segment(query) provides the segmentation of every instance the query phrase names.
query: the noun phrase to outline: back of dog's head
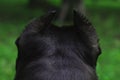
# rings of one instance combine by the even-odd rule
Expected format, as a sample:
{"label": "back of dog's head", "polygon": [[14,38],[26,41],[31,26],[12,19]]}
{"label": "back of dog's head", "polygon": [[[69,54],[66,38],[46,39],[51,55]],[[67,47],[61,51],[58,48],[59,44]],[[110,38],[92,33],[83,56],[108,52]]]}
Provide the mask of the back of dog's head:
{"label": "back of dog's head", "polygon": [[94,28],[92,27],[90,22],[81,14],[78,14],[75,10],[74,15],[74,24],[75,25],[71,26],[58,27],[52,24],[51,23],[55,15],[55,12],[52,12],[40,18],[36,19],[29,24],[28,25],[19,38],[17,39],[16,44],[18,48],[18,57],[16,63],[16,73],[15,80],[97,80],[96,72],[95,71],[96,63],[100,50],[98,42],[98,39]]}

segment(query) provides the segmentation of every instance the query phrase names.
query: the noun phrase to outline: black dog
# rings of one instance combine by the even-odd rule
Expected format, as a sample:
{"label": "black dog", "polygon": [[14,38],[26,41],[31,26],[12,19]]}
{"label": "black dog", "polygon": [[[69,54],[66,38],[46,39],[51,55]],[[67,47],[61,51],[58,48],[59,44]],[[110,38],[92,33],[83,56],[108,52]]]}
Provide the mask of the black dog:
{"label": "black dog", "polygon": [[16,73],[15,80],[98,80],[95,69],[96,65],[97,59],[100,53],[100,49],[99,47],[98,40],[95,29],[93,28],[91,24],[86,18],[84,15],[80,14],[76,11],[74,11],[74,26],[70,26],[58,27],[52,24],[52,21],[55,16],[56,13],[54,12],[49,13],[49,14],[37,19],[33,21],[29,24],[28,25],[19,38],[17,39],[16,44],[18,48],[18,56],[16,64]]}

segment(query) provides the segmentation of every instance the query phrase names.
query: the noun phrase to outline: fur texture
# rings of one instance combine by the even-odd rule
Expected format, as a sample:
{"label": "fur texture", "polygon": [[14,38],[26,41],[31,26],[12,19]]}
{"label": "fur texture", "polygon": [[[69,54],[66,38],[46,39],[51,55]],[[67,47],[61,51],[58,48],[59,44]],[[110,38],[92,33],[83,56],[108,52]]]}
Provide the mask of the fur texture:
{"label": "fur texture", "polygon": [[96,65],[97,59],[100,53],[100,47],[99,49],[98,39],[95,30],[92,26],[92,25],[84,15],[79,13],[76,11],[74,11],[74,25],[68,26],[58,27],[52,24],[51,23],[55,16],[56,12],[53,11],[47,15],[45,15],[39,18],[34,20],[29,24],[27,26],[23,32],[20,36],[16,41],[16,44],[18,48],[18,55],[16,63],[16,71],[15,80],[98,80],[95,69]]}

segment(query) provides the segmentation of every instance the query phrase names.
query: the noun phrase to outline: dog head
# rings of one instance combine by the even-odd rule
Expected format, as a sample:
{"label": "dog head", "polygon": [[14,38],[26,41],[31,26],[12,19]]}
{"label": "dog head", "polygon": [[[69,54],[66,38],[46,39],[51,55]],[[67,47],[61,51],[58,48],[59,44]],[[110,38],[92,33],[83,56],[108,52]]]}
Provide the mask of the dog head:
{"label": "dog head", "polygon": [[[52,21],[55,17],[56,12],[52,12],[47,15],[41,17],[30,22],[25,29],[18,39],[16,40],[16,44],[18,48],[18,56],[16,66],[16,76],[15,80],[74,80],[72,79],[62,79],[58,76],[62,76],[56,74],[57,77],[59,77],[59,79],[56,78],[56,79],[45,78],[45,79],[38,77],[37,78],[33,75],[35,74],[40,76],[42,73],[42,72],[46,71],[52,67],[52,70],[61,69],[66,66],[68,66],[65,68],[69,68],[70,66],[80,68],[80,71],[78,71],[79,77],[83,75],[84,74],[90,77],[86,78],[84,75],[84,79],[80,78],[74,79],[75,80],[97,80],[95,70],[97,59],[100,53],[99,43],[98,42],[98,38],[95,30],[92,25],[84,15],[79,13],[76,11],[74,11],[74,25],[68,26],[58,27],[52,24]],[[50,74],[49,71],[45,73],[49,73],[48,75],[52,75],[52,71]],[[75,73],[71,74],[74,75]],[[77,71],[75,71],[76,73],[77,73]],[[83,74],[82,74],[82,70],[83,72]],[[73,71],[74,73],[74,68]]]}

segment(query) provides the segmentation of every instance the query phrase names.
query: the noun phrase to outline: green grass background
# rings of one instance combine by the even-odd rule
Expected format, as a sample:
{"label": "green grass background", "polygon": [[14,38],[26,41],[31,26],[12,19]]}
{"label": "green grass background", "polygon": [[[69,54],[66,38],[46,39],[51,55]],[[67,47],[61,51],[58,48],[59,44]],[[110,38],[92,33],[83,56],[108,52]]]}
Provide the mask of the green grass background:
{"label": "green grass background", "polygon": [[[120,80],[120,0],[115,0],[117,1],[111,0],[86,0],[85,3],[87,11],[88,16],[89,18],[92,22],[95,27],[100,38],[100,44],[102,49],[102,53],[98,60],[97,71],[99,78],[99,80]],[[15,45],[14,43],[16,39],[24,28],[27,23],[32,19],[43,14],[44,13],[40,10],[42,9],[30,9],[27,7],[28,1],[29,0],[0,0],[0,80],[12,80],[14,79],[15,69],[15,62],[17,54],[17,50]],[[48,1],[54,5],[59,5],[60,0],[50,0]]]}

